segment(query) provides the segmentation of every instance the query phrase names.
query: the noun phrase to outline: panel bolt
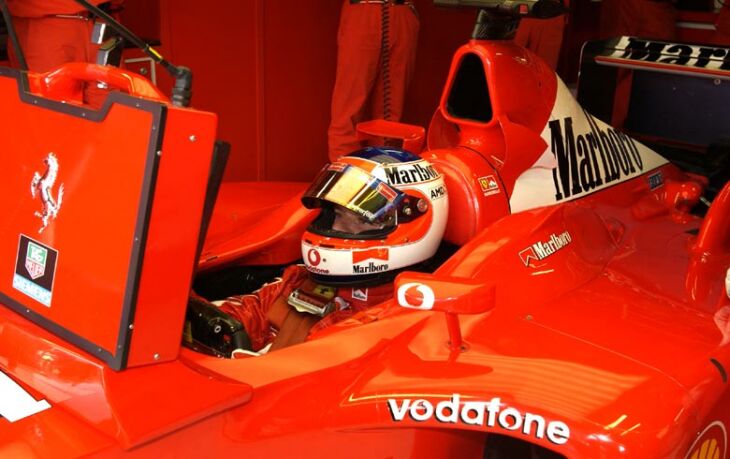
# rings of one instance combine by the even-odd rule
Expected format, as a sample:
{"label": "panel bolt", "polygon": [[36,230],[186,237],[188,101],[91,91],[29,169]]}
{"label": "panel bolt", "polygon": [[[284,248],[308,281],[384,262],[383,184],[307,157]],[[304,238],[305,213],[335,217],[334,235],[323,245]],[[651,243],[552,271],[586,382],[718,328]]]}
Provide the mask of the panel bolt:
{"label": "panel bolt", "polygon": [[154,360],[158,360],[160,359],[160,355],[157,353],[156,352],[153,356]]}
{"label": "panel bolt", "polygon": [[192,142],[196,142],[197,140],[197,136],[193,135],[190,135],[189,137],[189,141]]}

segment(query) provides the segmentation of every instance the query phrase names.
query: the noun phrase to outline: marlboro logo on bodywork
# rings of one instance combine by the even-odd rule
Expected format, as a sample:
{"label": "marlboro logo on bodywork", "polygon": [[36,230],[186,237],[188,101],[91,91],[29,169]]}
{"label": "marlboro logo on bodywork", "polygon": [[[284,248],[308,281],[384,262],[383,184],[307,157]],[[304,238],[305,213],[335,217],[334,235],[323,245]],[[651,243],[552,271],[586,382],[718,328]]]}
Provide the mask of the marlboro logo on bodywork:
{"label": "marlboro logo on bodywork", "polygon": [[552,233],[547,241],[540,241],[533,244],[519,253],[521,259],[525,266],[534,266],[534,263],[545,259],[562,249],[572,242],[572,238],[569,232],[566,231],[558,235]]}
{"label": "marlboro logo on bodywork", "polygon": [[635,141],[626,135],[611,128],[601,129],[591,115],[585,112],[590,128],[590,132],[574,133],[572,117],[567,117],[562,120],[554,120],[549,122],[551,137],[551,147],[557,161],[557,168],[553,170],[553,177],[556,201],[587,193],[598,187],[616,182],[620,182],[644,172],[644,163]]}

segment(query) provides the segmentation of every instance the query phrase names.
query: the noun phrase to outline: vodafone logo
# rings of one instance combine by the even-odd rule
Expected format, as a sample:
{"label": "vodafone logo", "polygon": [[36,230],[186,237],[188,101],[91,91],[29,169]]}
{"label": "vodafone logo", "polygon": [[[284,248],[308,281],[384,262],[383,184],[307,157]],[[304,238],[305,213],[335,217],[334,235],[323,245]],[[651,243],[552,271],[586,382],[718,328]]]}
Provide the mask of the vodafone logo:
{"label": "vodafone logo", "polygon": [[319,252],[315,249],[314,250],[313,248],[308,251],[307,256],[307,260],[311,266],[318,266],[321,262],[321,256]]}
{"label": "vodafone logo", "polygon": [[435,301],[435,292],[427,285],[419,283],[407,283],[399,286],[397,293],[397,299],[400,306],[409,309],[430,310],[433,308]]}

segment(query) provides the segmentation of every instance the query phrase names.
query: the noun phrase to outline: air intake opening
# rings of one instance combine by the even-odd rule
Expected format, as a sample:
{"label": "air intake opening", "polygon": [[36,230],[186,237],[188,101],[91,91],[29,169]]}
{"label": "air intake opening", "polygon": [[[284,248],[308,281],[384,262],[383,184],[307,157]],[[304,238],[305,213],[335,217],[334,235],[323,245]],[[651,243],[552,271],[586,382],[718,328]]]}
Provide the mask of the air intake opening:
{"label": "air intake opening", "polygon": [[493,114],[485,71],[481,60],[476,54],[466,54],[462,59],[450,90],[446,105],[447,111],[452,117],[487,123],[492,119]]}

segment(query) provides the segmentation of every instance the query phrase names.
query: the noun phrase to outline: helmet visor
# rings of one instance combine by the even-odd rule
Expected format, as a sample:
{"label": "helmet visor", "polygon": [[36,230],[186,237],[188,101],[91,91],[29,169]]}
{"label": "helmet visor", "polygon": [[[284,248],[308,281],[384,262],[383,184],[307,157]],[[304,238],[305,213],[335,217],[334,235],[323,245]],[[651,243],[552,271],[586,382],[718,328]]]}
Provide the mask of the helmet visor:
{"label": "helmet visor", "polygon": [[357,214],[369,222],[386,222],[394,218],[398,203],[403,199],[404,194],[363,170],[357,167],[342,163],[333,163],[326,166],[318,175],[302,197],[303,204],[308,208],[320,207],[322,201],[339,205]]}

